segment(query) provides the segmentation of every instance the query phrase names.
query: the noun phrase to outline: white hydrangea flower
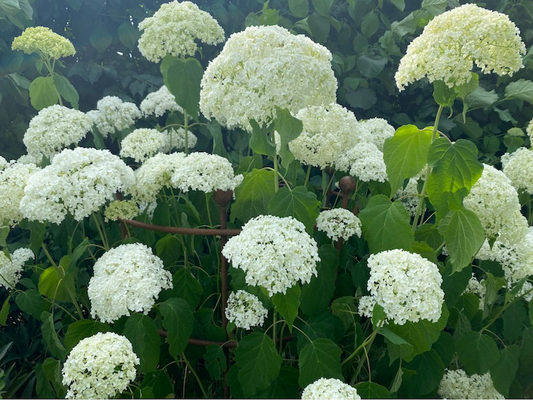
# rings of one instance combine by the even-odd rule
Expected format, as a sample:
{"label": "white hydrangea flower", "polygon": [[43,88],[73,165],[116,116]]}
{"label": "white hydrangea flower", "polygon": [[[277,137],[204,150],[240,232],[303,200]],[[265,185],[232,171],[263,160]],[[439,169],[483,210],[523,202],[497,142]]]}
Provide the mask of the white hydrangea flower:
{"label": "white hydrangea flower", "polygon": [[24,195],[24,190],[31,176],[40,170],[35,164],[30,163],[26,164],[18,162],[10,162],[4,169],[0,170],[0,223],[15,226],[25,217],[20,208],[20,203]]}
{"label": "white hydrangea flower", "polygon": [[526,219],[522,215],[520,211],[521,207],[519,201],[517,192],[508,177],[502,172],[489,165],[484,164],[484,169],[481,177],[472,187],[470,192],[464,200],[464,206],[475,213],[479,218],[488,237],[499,237],[507,240],[511,242],[519,240],[526,234],[528,224]]}
{"label": "white hydrangea flower", "polygon": [[448,399],[504,399],[505,397],[498,392],[494,387],[490,373],[487,373],[483,375],[476,375],[468,376],[464,370],[449,370],[447,369],[441,382],[438,389],[438,395],[443,398]]}
{"label": "white hydrangea flower", "polygon": [[364,182],[374,181],[381,182],[385,182],[388,178],[382,152],[373,142],[359,141],[354,147],[350,148],[339,154],[335,165],[337,170],[346,172]]}
{"label": "white hydrangea flower", "polygon": [[533,286],[530,282],[526,281],[523,286],[521,290],[519,292],[517,296],[519,297],[523,297],[524,301],[528,302],[527,303],[531,302],[532,299],[533,301]]}
{"label": "white hydrangea flower", "polygon": [[533,194],[533,151],[526,148],[520,148],[510,154],[508,153],[504,154],[501,158],[504,173],[510,180],[513,186],[518,190],[522,189],[526,190],[529,194]]}
{"label": "white hydrangea flower", "polygon": [[106,96],[97,102],[97,110],[88,111],[87,115],[91,120],[101,134],[105,137],[117,131],[121,131],[131,126],[135,123],[135,120],[141,118],[141,112],[134,103],[124,102],[119,98],[115,96]]}
{"label": "white hydrangea flower", "polygon": [[307,233],[303,224],[297,220],[291,217],[282,218],[268,215],[261,215],[248,221],[243,227],[242,232],[237,236],[230,238],[222,250],[223,255],[237,268],[242,269],[246,274],[245,280],[248,285],[265,287],[271,297],[276,293],[284,293],[298,282],[308,283],[313,275],[317,275],[316,264],[320,261],[317,244]]}
{"label": "white hydrangea flower", "polygon": [[127,157],[133,158],[137,162],[143,162],[148,158],[159,152],[160,148],[165,146],[167,139],[166,135],[156,129],[141,128],[133,131],[124,138],[121,143],[121,147],[120,156],[124,158]]}
{"label": "white hydrangea flower", "polygon": [[59,105],[53,105],[39,111],[38,115],[31,119],[28,128],[24,135],[23,141],[27,149],[28,153],[39,157],[43,155],[50,158],[63,149],[73,144],[78,144],[86,135],[90,130],[92,126],[92,121],[85,113]]}
{"label": "white hydrangea flower", "polygon": [[135,201],[131,200],[116,200],[112,202],[106,208],[104,214],[106,222],[110,221],[116,221],[119,219],[132,219],[139,215],[140,211],[139,207]]}
{"label": "white hydrangea flower", "polygon": [[164,84],[161,88],[154,92],[149,93],[144,100],[140,103],[140,110],[143,116],[146,117],[151,115],[155,115],[156,117],[160,117],[167,112],[171,112],[176,111],[183,113],[183,108],[178,105],[175,100],[175,97]]}
{"label": "white hydrangea flower", "polygon": [[89,282],[88,295],[91,302],[91,314],[93,318],[97,317],[103,322],[111,323],[123,316],[129,316],[131,312],[143,312],[147,315],[153,306],[161,290],[172,288],[172,275],[164,269],[163,261],[153,254],[152,250],[142,243],[121,245],[110,250],[100,257],[94,265],[94,275]]}
{"label": "white hydrangea flower", "polygon": [[[347,148],[353,147],[356,142],[356,137],[354,134],[357,124],[357,119],[353,113],[340,105],[333,103],[326,106],[313,106],[302,109],[294,116],[303,122],[303,131],[298,137],[289,143],[289,148],[297,160],[306,165],[312,165],[323,169],[327,166],[333,164],[340,152]],[[276,145],[279,145],[279,140],[276,135]]]}
{"label": "white hydrangea flower", "polygon": [[[165,141],[164,145],[159,150],[164,153],[168,153],[175,149],[185,149],[185,129],[180,127],[177,131],[173,128],[171,128],[167,131],[162,132],[165,136]],[[189,131],[187,131],[188,144],[187,145],[188,149],[191,149],[195,147],[197,143],[197,138],[194,134]]]}
{"label": "white hydrangea flower", "polygon": [[370,141],[376,145],[380,151],[384,151],[383,150],[384,143],[387,138],[394,136],[395,130],[385,119],[379,118],[371,118],[371,119],[359,121],[357,128],[358,132],[358,136],[363,137],[366,141]]}
{"label": "white hydrangea flower", "polygon": [[281,26],[250,26],[241,32],[231,35],[220,54],[207,67],[201,82],[200,109],[207,118],[214,118],[222,125],[230,129],[240,127],[251,132],[250,118],[256,120],[259,125],[268,124],[275,118],[276,107],[285,108],[294,114],[306,107],[330,104],[336,101],[337,82],[331,67],[332,56],[329,50],[302,35],[294,35]]}
{"label": "white hydrangea flower", "polygon": [[174,1],[163,4],[153,16],[145,19],[139,24],[139,30],[143,31],[139,40],[138,46],[142,55],[151,61],[156,62],[168,55],[177,56],[194,56],[197,50],[196,38],[203,43],[212,45],[222,42],[225,36],[224,32],[216,20],[208,13],[199,9],[197,5],[188,1],[181,2]]}
{"label": "white hydrangea flower", "polygon": [[376,303],[376,298],[372,296],[362,296],[359,301],[358,307],[358,311],[361,316],[365,316],[369,318],[371,318],[373,314],[373,310]]}
{"label": "white hydrangea flower", "polygon": [[186,192],[190,190],[200,190],[208,193],[217,190],[233,190],[242,183],[243,179],[242,175],[235,176],[231,163],[226,159],[218,155],[199,152],[188,154],[184,157],[178,167],[174,169],[170,181],[173,187]]}
{"label": "white hydrangea flower", "polygon": [[239,290],[236,292],[232,292],[229,296],[225,313],[228,321],[234,323],[236,327],[248,330],[255,326],[262,326],[266,317],[268,316],[268,311],[261,302],[258,297],[243,290]]}
{"label": "white hydrangea flower", "polygon": [[28,154],[24,154],[17,159],[16,162],[20,164],[33,164],[37,166],[41,166],[42,162],[42,156],[37,156]]}
{"label": "white hydrangea flower", "polygon": [[10,163],[4,158],[5,157],[0,156],[0,170],[4,169],[9,166]]}
{"label": "white hydrangea flower", "polygon": [[396,249],[371,255],[368,260],[368,266],[370,270],[370,277],[367,284],[367,288],[378,304],[382,306],[388,318],[401,325],[408,321],[417,322],[422,319],[437,322],[441,315],[441,311],[444,298],[444,293],[441,287],[442,277],[437,266],[433,263],[419,255],[402,250]]}
{"label": "white hydrangea flower", "polygon": [[329,210],[325,210],[320,213],[316,221],[317,229],[326,233],[329,238],[336,241],[340,238],[347,240],[354,235],[360,238],[362,233],[361,228],[361,223],[358,217],[348,210],[339,208]]}
{"label": "white hydrangea flower", "polygon": [[484,280],[478,281],[478,280],[473,273],[472,276],[468,283],[466,288],[463,293],[472,293],[479,297],[479,309],[482,310],[484,309],[484,304],[486,292],[486,288],[483,284]]}
{"label": "white hydrangea flower", "polygon": [[420,201],[418,190],[418,183],[419,177],[414,177],[409,180],[405,188],[399,188],[395,195],[393,199],[398,199],[402,198],[402,203],[405,209],[414,217]]}
{"label": "white hydrangea flower", "polygon": [[139,359],[133,351],[132,343],[125,337],[112,332],[100,333],[82,340],[72,349],[65,362],[62,372],[63,377],[62,383],[68,388],[66,398],[71,399],[106,399],[113,398],[124,391],[127,387],[136,377],[136,366],[140,364]]}
{"label": "white hydrangea flower", "polygon": [[0,287],[4,286],[8,290],[16,286],[21,278],[21,274],[25,263],[29,260],[35,258],[33,252],[28,248],[21,248],[14,251],[10,259],[4,252],[0,252]]}
{"label": "white hydrangea flower", "polygon": [[337,379],[331,378],[327,379],[325,378],[321,378],[309,385],[303,390],[301,400],[321,400],[325,399],[332,400],[360,400],[361,398],[355,388]]}
{"label": "white hydrangea flower", "polygon": [[499,75],[511,75],[523,67],[522,56],[525,52],[525,46],[521,39],[519,30],[514,23],[510,21],[507,15],[481,8],[473,4],[466,4],[439,15],[427,24],[422,34],[411,42],[407,49],[406,55],[401,59],[398,71],[395,76],[397,86],[401,91],[409,84],[426,76],[430,82],[437,80],[443,81],[449,88],[470,82],[471,72],[475,64],[484,74],[493,72]]}
{"label": "white hydrangea flower", "polygon": [[79,221],[96,211],[109,200],[113,200],[114,196],[117,191],[127,192],[134,183],[134,172],[117,156],[112,154],[107,150],[98,150],[90,148],[77,148],[73,150],[66,149],[54,157],[50,165],[30,176],[27,183],[24,196],[20,203],[20,209],[25,218],[42,222],[47,221],[59,224],[63,221],[67,214],[71,214],[75,220]]}

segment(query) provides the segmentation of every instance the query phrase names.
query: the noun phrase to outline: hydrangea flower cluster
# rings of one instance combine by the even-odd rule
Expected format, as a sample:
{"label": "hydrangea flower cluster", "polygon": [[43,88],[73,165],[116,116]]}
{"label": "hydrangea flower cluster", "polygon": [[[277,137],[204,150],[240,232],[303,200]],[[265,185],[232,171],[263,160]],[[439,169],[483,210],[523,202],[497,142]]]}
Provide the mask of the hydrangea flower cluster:
{"label": "hydrangea flower cluster", "polygon": [[129,316],[131,312],[143,312],[147,315],[153,306],[161,290],[172,288],[172,275],[164,269],[163,261],[153,254],[152,250],[143,244],[139,243],[121,245],[110,250],[100,257],[94,265],[94,275],[89,282],[88,295],[91,302],[91,314],[93,318],[98,317],[101,321],[111,323],[123,316]]}
{"label": "hydrangea flower cluster", "polygon": [[452,399],[504,399],[505,397],[498,392],[494,387],[490,373],[487,373],[483,375],[476,375],[468,376],[464,370],[459,369],[457,370],[446,370],[446,371],[438,389],[438,395],[443,398]]}
{"label": "hydrangea flower cluster", "polygon": [[399,68],[395,76],[397,86],[401,91],[409,84],[426,76],[431,83],[436,80],[443,81],[449,88],[470,82],[471,76],[471,71],[474,66],[479,67],[484,74],[493,72],[499,75],[511,75],[523,67],[522,56],[525,52],[525,46],[520,37],[520,32],[514,23],[510,21],[507,15],[481,8],[473,4],[466,4],[437,16],[426,25],[422,34],[411,42],[404,57],[400,61]]}
{"label": "hydrangea flower cluster", "polygon": [[384,143],[387,138],[394,136],[395,130],[385,119],[381,118],[371,118],[371,119],[359,121],[357,125],[357,136],[376,145],[380,151],[384,151],[383,150]]}
{"label": "hydrangea flower cluster", "polygon": [[134,172],[119,157],[112,154],[107,150],[98,150],[90,148],[77,148],[73,150],[66,149],[54,157],[50,165],[30,176],[26,187],[24,196],[20,203],[20,208],[23,215],[30,220],[49,221],[58,224],[62,222],[69,212],[75,220],[79,221],[96,211],[109,200],[112,200],[117,191],[127,191],[134,183]]}
{"label": "hydrangea flower cluster", "polygon": [[388,318],[399,325],[403,325],[406,321],[417,322],[422,319],[437,322],[441,315],[441,311],[444,298],[444,293],[441,287],[442,277],[437,266],[433,263],[419,255],[402,250],[396,249],[371,255],[368,260],[368,266],[370,270],[370,277],[367,286],[372,298],[367,301],[373,301],[382,306]]}
{"label": "hydrangea flower cluster", "polygon": [[530,194],[533,194],[533,171],[533,159],[533,151],[526,148],[519,148],[514,152],[509,154],[509,153],[504,154],[501,158],[504,173],[510,180],[513,186],[518,190],[522,189],[526,191]]}
{"label": "hydrangea flower cluster", "polygon": [[131,343],[126,337],[110,332],[93,335],[82,340],[72,349],[66,360],[62,372],[63,377],[62,382],[68,389],[66,399],[106,399],[113,398],[124,391],[127,387],[136,377],[136,367],[140,362],[134,351]]}
{"label": "hydrangea flower cluster", "polygon": [[498,237],[512,242],[520,240],[526,233],[528,225],[527,220],[522,215],[520,211],[521,207],[518,199],[518,195],[509,178],[502,172],[489,165],[484,164],[484,169],[481,177],[472,187],[470,192],[464,200],[464,206],[477,214],[488,237]]}
{"label": "hydrangea flower cluster", "polygon": [[316,264],[320,261],[317,244],[307,233],[303,224],[297,220],[291,217],[282,218],[268,215],[261,215],[248,221],[243,227],[241,233],[237,236],[230,238],[222,250],[223,255],[237,268],[241,269],[246,273],[245,280],[248,285],[264,287],[271,296],[277,293],[284,293],[298,282],[308,283],[313,275],[317,275]]}
{"label": "hydrangea flower cluster", "polygon": [[250,118],[256,120],[259,125],[267,124],[275,118],[276,107],[285,108],[294,114],[306,107],[330,104],[336,101],[337,82],[331,67],[332,54],[325,47],[315,43],[303,35],[294,35],[281,26],[250,26],[241,32],[232,34],[221,52],[208,66],[203,76],[201,84],[200,109],[207,118],[214,118],[222,125],[230,129],[240,127],[251,132]]}
{"label": "hydrangea flower cluster", "polygon": [[42,57],[47,59],[51,58],[56,59],[74,55],[75,53],[75,49],[70,40],[55,33],[50,28],[39,26],[37,27],[29,27],[25,29],[21,35],[15,38],[12,44],[12,50],[20,50],[27,54],[37,53]]}
{"label": "hydrangea flower cluster", "polygon": [[258,297],[243,290],[239,290],[236,292],[232,292],[229,296],[226,311],[226,316],[229,321],[235,324],[236,327],[248,330],[255,326],[262,326],[266,317],[268,316],[268,311],[261,302]]}
{"label": "hydrangea flower cluster", "polygon": [[356,141],[354,134],[357,124],[357,120],[354,114],[345,108],[335,103],[325,106],[313,106],[302,109],[294,116],[303,122],[303,131],[298,137],[289,143],[289,148],[297,160],[306,165],[311,165],[323,169],[327,166],[333,164],[340,152],[355,145]]}
{"label": "hydrangea flower cluster", "polygon": [[104,212],[105,221],[116,221],[119,219],[132,219],[140,214],[140,210],[138,205],[134,201],[130,200],[118,200],[111,202]]}
{"label": "hydrangea flower cluster", "polygon": [[115,96],[106,96],[97,102],[97,110],[88,111],[87,115],[91,120],[101,134],[105,137],[117,131],[123,130],[133,125],[136,119],[141,118],[141,112],[134,103],[124,102],[119,98]]}
{"label": "hydrangea flower cluster", "polygon": [[140,106],[140,110],[143,116],[146,117],[151,115],[155,115],[156,117],[160,117],[167,112],[171,112],[176,111],[183,113],[183,109],[177,104],[175,100],[175,96],[171,94],[167,87],[164,84],[161,88],[154,92],[148,94],[145,99],[141,102]]}
{"label": "hydrangea flower cluster", "polygon": [[416,216],[416,210],[418,207],[420,199],[418,192],[418,180],[421,178],[417,177],[419,176],[409,179],[409,180],[405,188],[401,188],[395,193],[394,199],[402,198],[402,203],[405,209],[409,212],[411,216]]}
{"label": "hydrangea flower cluster", "polygon": [[359,141],[355,146],[341,153],[338,157],[335,165],[338,171],[344,171],[364,182],[374,181],[381,182],[385,182],[388,178],[382,151],[373,143],[369,141]]}
{"label": "hydrangea flower cluster", "polygon": [[124,158],[127,157],[133,158],[137,162],[143,162],[148,158],[152,156],[160,150],[166,143],[167,138],[165,134],[156,129],[140,128],[142,129],[137,129],[132,132],[122,140],[121,145],[120,156]]}
{"label": "hydrangea flower cluster", "polygon": [[361,223],[358,217],[348,210],[340,208],[336,208],[334,209],[322,211],[319,215],[316,221],[317,229],[326,233],[329,238],[336,241],[340,238],[347,240],[354,235],[360,238],[362,233],[361,228]]}
{"label": "hydrangea flower cluster", "polygon": [[1,170],[7,167],[8,165],[9,167],[9,163],[4,157],[0,156],[0,170]]}
{"label": "hydrangea flower cluster", "polygon": [[321,378],[309,385],[303,390],[301,398],[303,400],[320,400],[324,399],[337,400],[360,400],[361,398],[355,388],[337,379],[331,378],[329,379]]}
{"label": "hydrangea flower cluster", "polygon": [[39,158],[41,154],[49,158],[70,145],[79,143],[86,135],[90,130],[92,126],[92,121],[87,115],[82,112],[59,105],[54,105],[43,109],[30,121],[29,127],[24,136],[23,141],[29,154],[34,155]]}
{"label": "hydrangea flower cluster", "polygon": [[471,293],[476,295],[479,299],[479,309],[482,310],[484,309],[484,304],[486,292],[486,288],[483,284],[484,280],[480,281],[476,278],[474,274],[472,274],[472,278],[470,279],[466,288],[463,293]]}
{"label": "hydrangea flower cluster", "polygon": [[21,278],[21,274],[25,263],[29,260],[35,257],[32,251],[28,248],[21,248],[14,251],[10,259],[4,252],[0,252],[0,287],[4,286],[8,290],[16,286]]}
{"label": "hydrangea flower cluster", "polygon": [[35,164],[30,163],[26,164],[18,162],[10,162],[4,169],[0,170],[0,223],[15,226],[25,217],[20,208],[20,203],[24,195],[24,190],[31,176],[40,170]]}
{"label": "hydrangea flower cluster", "polygon": [[222,42],[225,36],[223,30],[215,19],[209,14],[199,9],[197,5],[188,1],[181,2],[173,1],[162,5],[158,11],[151,17],[144,19],[139,25],[139,30],[143,31],[139,40],[138,46],[142,55],[151,61],[156,62],[168,55],[177,56],[194,56],[197,49],[196,39],[203,43],[212,45]]}

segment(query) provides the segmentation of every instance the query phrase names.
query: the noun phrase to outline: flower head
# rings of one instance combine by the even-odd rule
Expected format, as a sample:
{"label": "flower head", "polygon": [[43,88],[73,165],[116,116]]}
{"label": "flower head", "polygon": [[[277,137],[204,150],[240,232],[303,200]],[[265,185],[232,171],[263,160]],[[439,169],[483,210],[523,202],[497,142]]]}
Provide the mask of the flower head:
{"label": "flower head", "polygon": [[112,202],[111,202],[104,212],[106,222],[110,220],[115,221],[119,219],[132,219],[140,214],[140,210],[138,206],[135,201],[129,200],[117,200]]}
{"label": "flower head", "polygon": [[317,229],[326,233],[329,238],[336,241],[340,238],[347,240],[354,235],[361,237],[361,223],[358,217],[348,210],[340,208],[334,208],[336,209],[322,211],[319,215],[316,221]]}
{"label": "flower head", "polygon": [[247,284],[255,286],[259,285],[265,288],[271,296],[277,293],[284,293],[298,282],[308,283],[313,275],[317,274],[316,265],[319,260],[317,243],[306,233],[304,224],[291,217],[282,218],[268,215],[261,215],[248,221],[243,227],[242,231],[239,235],[229,239],[223,249],[223,254],[235,267],[243,270],[246,274],[245,280]]}
{"label": "flower head", "polygon": [[237,292],[233,292],[229,295],[226,311],[226,316],[230,322],[234,323],[236,327],[249,330],[254,326],[262,326],[266,317],[268,316],[268,310],[263,305],[257,296],[254,295],[242,290],[238,290]]}
{"label": "flower head", "polygon": [[332,54],[324,47],[315,43],[303,35],[294,35],[281,26],[250,26],[243,31],[232,35],[228,40],[220,54],[210,63],[203,76],[201,84],[200,109],[207,118],[215,118],[219,123],[228,128],[240,127],[248,131],[252,130],[249,120],[254,119],[260,125],[267,124],[275,118],[276,107],[285,108],[295,114],[301,109],[312,106],[325,105],[335,102],[337,83],[331,65]]}
{"label": "flower head", "polygon": [[66,399],[104,399],[113,398],[124,391],[130,382],[136,378],[136,367],[140,362],[134,351],[131,343],[126,337],[110,332],[100,333],[82,340],[72,349],[65,362],[62,372],[63,378],[62,382],[68,389]]}
{"label": "flower head", "polygon": [[94,265],[94,275],[89,282],[88,295],[91,302],[91,314],[93,318],[98,317],[101,321],[112,323],[124,315],[129,316],[131,312],[143,312],[147,314],[153,306],[161,290],[172,288],[172,275],[164,269],[163,261],[152,253],[151,249],[140,243],[122,245],[110,250],[100,257]]}
{"label": "flower head", "polygon": [[188,1],[181,2],[173,1],[163,4],[153,16],[145,19],[139,25],[139,30],[143,31],[139,40],[139,49],[142,55],[151,61],[156,62],[168,55],[177,56],[194,56],[197,46],[195,40],[212,45],[224,41],[224,32],[216,20],[209,14],[199,9],[197,5]]}
{"label": "flower head", "polygon": [[335,166],[340,171],[344,171],[364,182],[374,181],[385,182],[388,178],[386,171],[386,167],[383,156],[383,152],[373,143],[369,141],[359,141],[353,147],[346,149],[338,155]]}
{"label": "flower head", "polygon": [[371,119],[359,121],[356,128],[357,132],[357,136],[376,145],[380,151],[384,151],[383,150],[384,143],[387,138],[394,136],[395,130],[385,119],[379,118],[371,118]]}
{"label": "flower head", "polygon": [[533,151],[526,148],[519,148],[514,152],[509,154],[509,153],[504,154],[501,158],[504,173],[510,180],[513,186],[518,190],[522,189],[526,191],[530,194],[533,194]]}
{"label": "flower head", "polygon": [[47,27],[38,26],[26,28],[22,34],[14,39],[12,46],[12,50],[20,50],[27,54],[36,53],[45,58],[52,58],[57,59],[74,55],[75,53],[75,49],[71,42],[66,38],[55,33]]}
{"label": "flower head", "polygon": [[140,128],[142,129],[137,129],[132,132],[122,140],[120,155],[122,157],[131,157],[137,162],[143,162],[148,158],[157,153],[166,143],[167,138],[165,134],[155,129]]}
{"label": "flower head", "polygon": [[101,134],[105,137],[112,133],[123,130],[133,125],[136,119],[141,118],[141,113],[135,104],[127,102],[122,102],[122,100],[115,96],[106,96],[97,102],[97,110],[88,111],[87,115],[91,120]]}
{"label": "flower head", "polygon": [[473,273],[472,276],[468,283],[466,288],[463,293],[471,293],[476,295],[479,299],[479,309],[482,310],[484,309],[484,304],[486,292],[486,286],[483,285],[484,280],[479,281]]}
{"label": "flower head", "polygon": [[464,370],[458,369],[460,370],[446,370],[446,371],[438,389],[438,395],[443,398],[456,399],[504,399],[504,396],[499,393],[494,387],[490,373],[487,373],[483,375],[475,375],[468,376]]}
{"label": "flower head", "polygon": [[[165,142],[160,151],[165,153],[169,153],[174,149],[185,149],[185,128],[179,128],[176,130],[173,128],[171,128],[167,131],[162,131],[165,136]],[[197,138],[194,134],[187,130],[187,137],[188,141],[187,146],[189,150],[195,147],[197,143]]]}
{"label": "flower head", "polygon": [[35,258],[33,252],[28,248],[21,248],[14,251],[10,259],[4,252],[0,252],[0,287],[4,286],[7,289],[12,289],[19,282],[24,265],[29,260]]}
{"label": "flower head", "polygon": [[14,226],[18,224],[24,217],[19,204],[24,196],[24,190],[31,176],[40,170],[35,164],[30,163],[26,164],[18,162],[10,162],[4,169],[0,170],[0,223]]}
{"label": "flower head", "polygon": [[493,72],[499,75],[511,75],[523,67],[521,55],[525,54],[525,46],[520,37],[519,31],[515,24],[509,20],[507,15],[481,8],[473,4],[465,4],[436,17],[426,25],[422,34],[410,43],[406,55],[401,59],[399,68],[395,76],[398,88],[402,90],[410,83],[426,76],[431,83],[436,80],[443,81],[449,88],[470,82],[471,72],[475,64],[484,74]]}
{"label": "flower head", "polygon": [[155,115],[156,117],[160,117],[170,110],[170,112],[177,111],[183,114],[183,109],[176,103],[174,95],[171,94],[167,87],[164,84],[161,88],[154,92],[148,94],[145,99],[141,102],[140,107],[141,112],[144,117],[151,115]]}
{"label": "flower head", "polygon": [[29,127],[24,136],[23,141],[29,153],[37,156],[44,155],[49,158],[62,150],[72,144],[78,144],[86,135],[92,127],[92,122],[88,116],[82,112],[59,105],[55,105],[42,109],[30,122]]}
{"label": "flower head", "polygon": [[302,394],[301,400],[320,400],[324,399],[337,400],[360,400],[361,398],[355,388],[337,379],[329,378],[331,379],[321,378],[316,381],[305,388]]}

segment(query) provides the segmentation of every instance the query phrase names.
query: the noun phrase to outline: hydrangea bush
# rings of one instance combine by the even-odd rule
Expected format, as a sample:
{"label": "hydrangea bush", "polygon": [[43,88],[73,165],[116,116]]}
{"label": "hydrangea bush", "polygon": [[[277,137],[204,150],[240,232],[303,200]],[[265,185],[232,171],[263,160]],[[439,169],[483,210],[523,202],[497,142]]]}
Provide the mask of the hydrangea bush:
{"label": "hydrangea bush", "polygon": [[[291,1],[278,10],[274,1],[247,16],[243,28],[226,30],[228,18],[214,18],[216,6],[174,1],[152,8],[145,4],[138,27],[125,21],[119,30],[139,68],[159,67],[157,81],[134,97],[111,89],[85,108],[68,77],[76,76],[59,59],[77,54],[71,41],[43,27],[29,28],[12,41],[12,50],[38,55],[23,59],[41,75],[26,85],[35,114],[19,137],[28,153],[17,159],[0,158],[0,293],[4,294],[1,310],[0,383],[10,397],[135,398],[199,397],[337,399],[384,398],[496,398],[532,396],[533,338],[533,234],[531,149],[527,147],[533,124],[509,127],[507,152],[493,157],[483,152],[496,128],[491,125],[476,127],[469,115],[488,108],[490,73],[509,85],[496,113],[514,125],[533,85],[520,76],[528,62],[520,32],[510,16],[471,4],[424,2],[412,16],[384,23],[391,31],[373,30],[382,17],[361,2]],[[389,77],[389,97],[415,93],[421,117],[412,122],[400,110],[399,102],[388,106],[393,116],[361,111],[371,95],[369,80]],[[376,49],[350,60],[339,55],[345,48],[372,48],[367,39],[380,32],[379,46],[391,56],[381,60]],[[475,133],[473,141],[457,136],[447,109]],[[379,10],[408,8],[403,2],[391,1],[377,4]],[[410,45],[397,46],[393,35],[415,35]],[[322,37],[326,24],[338,37],[335,45]],[[107,40],[103,31],[88,40],[96,48]],[[342,42],[349,29],[361,30],[353,41]],[[394,74],[382,69],[394,63]],[[354,69],[357,77],[344,75]]]}

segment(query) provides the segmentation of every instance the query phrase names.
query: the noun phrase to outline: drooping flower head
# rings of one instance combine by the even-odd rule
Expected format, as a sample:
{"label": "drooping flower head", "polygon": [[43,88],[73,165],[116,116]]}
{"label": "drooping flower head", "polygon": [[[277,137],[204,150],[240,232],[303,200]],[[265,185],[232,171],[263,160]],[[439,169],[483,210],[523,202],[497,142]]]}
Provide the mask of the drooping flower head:
{"label": "drooping flower head", "polygon": [[26,164],[19,162],[10,162],[4,169],[0,170],[0,223],[15,226],[25,217],[20,208],[20,203],[24,195],[24,190],[29,180],[30,176],[39,171],[39,168],[34,164],[30,163]]}
{"label": "drooping flower head", "polygon": [[151,249],[140,243],[122,245],[110,250],[100,257],[94,265],[94,275],[89,282],[88,295],[91,302],[91,314],[93,318],[98,317],[101,321],[112,323],[124,315],[129,316],[131,312],[143,312],[147,314],[152,308],[162,289],[172,289],[172,275],[164,269],[163,261],[158,257],[154,255]]}
{"label": "drooping flower head", "polygon": [[167,87],[164,84],[161,88],[154,92],[149,93],[143,101],[141,102],[140,107],[143,116],[146,117],[150,115],[154,115],[159,118],[167,112],[171,112],[176,111],[183,113],[183,109],[176,103],[174,95],[171,94]]}
{"label": "drooping flower head", "polygon": [[331,378],[329,379],[321,378],[316,381],[305,388],[301,397],[302,400],[320,400],[324,399],[339,400],[360,400],[361,398],[355,388],[337,379]]}
{"label": "drooping flower head", "polygon": [[229,239],[223,249],[223,254],[235,267],[243,270],[246,274],[246,284],[265,287],[271,297],[276,293],[284,293],[298,282],[308,283],[313,275],[317,274],[316,265],[319,260],[317,244],[307,233],[303,224],[297,220],[291,217],[282,218],[268,215],[261,215],[248,221],[243,227],[242,231],[239,235]]}
{"label": "drooping flower head", "polygon": [[2,251],[0,254],[0,287],[4,287],[7,289],[12,289],[19,282],[24,265],[27,261],[35,257],[32,251],[28,248],[21,248],[14,251],[10,258]]}
{"label": "drooping flower head", "polygon": [[115,96],[106,96],[97,102],[97,110],[88,111],[87,115],[91,120],[101,134],[105,137],[112,133],[123,130],[133,125],[136,119],[141,118],[141,113],[135,104],[127,102],[124,102],[119,98]]}
{"label": "drooping flower head", "polygon": [[303,131],[298,137],[289,143],[289,148],[297,160],[306,165],[312,165],[323,169],[329,165],[333,164],[340,152],[347,148],[353,147],[356,142],[356,137],[354,134],[357,124],[357,120],[354,113],[337,104],[331,104],[326,106],[314,106],[305,108],[301,110],[296,114],[296,118],[300,119],[303,124]]}
{"label": "drooping flower head", "polygon": [[111,332],[101,333],[83,339],[72,349],[65,362],[62,372],[63,378],[62,383],[68,388],[66,398],[71,399],[106,399],[113,398],[124,391],[127,387],[136,377],[136,366],[141,363],[133,350],[132,343],[125,337]]}
{"label": "drooping flower head", "polygon": [[55,33],[50,28],[40,26],[36,27],[27,27],[22,34],[14,39],[12,46],[12,50],[20,50],[27,54],[37,53],[42,57],[47,59],[50,58],[57,59],[74,55],[75,53],[75,49],[71,42],[66,38]]}
{"label": "drooping flower head", "polygon": [[142,31],[138,46],[142,55],[151,61],[156,62],[168,55],[177,56],[194,56],[197,50],[196,40],[207,44],[214,45],[224,40],[224,32],[216,20],[209,14],[199,9],[197,5],[188,1],[181,2],[174,1],[163,4],[153,16],[145,19],[139,24],[139,30]]}
{"label": "drooping flower head", "polygon": [[32,175],[29,179],[25,189],[25,193],[20,203],[20,208],[23,215],[30,220],[49,221],[58,224],[62,222],[67,214],[71,214],[75,220],[79,221],[96,211],[108,201],[113,199],[116,192],[121,191],[127,192],[134,182],[134,172],[117,156],[112,154],[107,150],[98,150],[90,148],[77,148],[73,150],[66,149],[54,157],[50,165]]}
{"label": "drooping flower head", "polygon": [[507,15],[481,8],[473,4],[466,4],[437,16],[428,23],[422,34],[411,42],[407,49],[406,55],[401,59],[399,68],[395,76],[397,87],[401,90],[414,81],[427,77],[431,83],[436,80],[442,81],[450,88],[469,82],[471,78],[471,71],[475,65],[484,73],[489,73],[493,72],[499,75],[511,75],[523,67],[522,56],[525,52],[525,46],[520,37],[520,32],[514,23],[510,21]]}
{"label": "drooping flower head", "polygon": [[373,301],[383,307],[388,319],[402,326],[406,321],[417,322],[422,319],[437,322],[441,315],[444,293],[441,287],[442,277],[437,266],[420,255],[397,249],[382,252],[371,255],[368,260],[368,266],[370,270],[370,276],[367,286]]}
{"label": "drooping flower head", "polygon": [[243,290],[239,290],[236,292],[232,292],[228,299],[226,311],[226,316],[230,322],[234,323],[236,327],[248,330],[255,326],[262,326],[266,317],[268,316],[268,311],[261,302],[258,297]]}
{"label": "drooping flower head", "polygon": [[348,210],[340,208],[334,208],[336,209],[322,211],[319,215],[316,221],[317,229],[326,233],[329,238],[336,241],[340,238],[347,240],[354,235],[361,237],[361,223],[358,217]]}
{"label": "drooping flower head", "polygon": [[441,398],[454,399],[503,399],[506,398],[495,389],[490,373],[479,375],[476,374],[468,376],[464,370],[459,369],[457,370],[446,370],[446,371],[438,389],[438,394]]}
{"label": "drooping flower head", "polygon": [[54,105],[43,109],[30,121],[29,127],[24,136],[23,141],[29,154],[37,156],[44,155],[49,158],[72,144],[78,144],[86,135],[92,127],[92,122],[90,118],[82,112],[59,105]]}
{"label": "drooping flower head", "polygon": [[248,131],[252,130],[249,120],[254,119],[261,125],[270,123],[276,115],[276,107],[285,108],[295,114],[303,108],[320,105],[324,106],[335,102],[337,83],[331,65],[332,56],[329,50],[302,35],[294,35],[281,26],[250,26],[243,31],[232,35],[228,40],[220,54],[210,63],[203,76],[201,84],[200,109],[207,118],[215,118],[219,123],[228,128],[240,127]]}

